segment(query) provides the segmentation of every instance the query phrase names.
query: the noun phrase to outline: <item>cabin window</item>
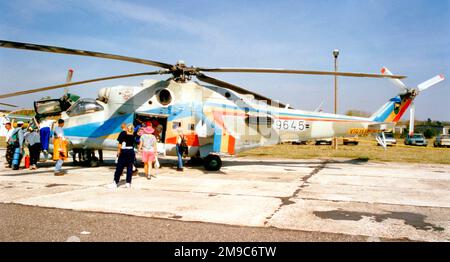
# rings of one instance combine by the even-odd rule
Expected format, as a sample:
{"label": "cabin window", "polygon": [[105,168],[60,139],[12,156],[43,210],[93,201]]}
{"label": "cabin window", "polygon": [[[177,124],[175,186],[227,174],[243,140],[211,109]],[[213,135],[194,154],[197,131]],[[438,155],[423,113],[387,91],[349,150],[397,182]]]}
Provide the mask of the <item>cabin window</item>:
{"label": "cabin window", "polygon": [[87,114],[96,112],[104,110],[103,106],[101,105],[93,99],[80,99],[73,105],[68,109],[67,114],[70,116],[74,116]]}
{"label": "cabin window", "polygon": [[173,122],[172,127],[173,130],[175,130],[180,127],[181,127],[181,122]]}
{"label": "cabin window", "polygon": [[263,127],[261,126],[271,127],[273,122],[272,118],[271,117],[257,116],[247,116],[245,120],[248,126],[258,126]]}
{"label": "cabin window", "polygon": [[189,124],[188,127],[189,130],[194,131],[195,129],[195,125],[193,124]]}
{"label": "cabin window", "polygon": [[172,97],[170,91],[166,89],[161,89],[157,94],[157,98],[160,104],[164,106],[165,106],[171,103],[172,99]]}

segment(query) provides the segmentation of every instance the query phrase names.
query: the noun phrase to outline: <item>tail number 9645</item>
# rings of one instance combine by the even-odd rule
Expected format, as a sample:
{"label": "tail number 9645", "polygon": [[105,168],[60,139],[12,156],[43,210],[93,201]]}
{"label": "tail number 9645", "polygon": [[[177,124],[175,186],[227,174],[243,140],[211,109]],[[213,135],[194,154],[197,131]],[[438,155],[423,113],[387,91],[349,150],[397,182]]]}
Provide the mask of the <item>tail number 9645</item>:
{"label": "tail number 9645", "polygon": [[276,120],[273,125],[275,129],[286,131],[304,131],[308,126],[305,122],[304,120]]}

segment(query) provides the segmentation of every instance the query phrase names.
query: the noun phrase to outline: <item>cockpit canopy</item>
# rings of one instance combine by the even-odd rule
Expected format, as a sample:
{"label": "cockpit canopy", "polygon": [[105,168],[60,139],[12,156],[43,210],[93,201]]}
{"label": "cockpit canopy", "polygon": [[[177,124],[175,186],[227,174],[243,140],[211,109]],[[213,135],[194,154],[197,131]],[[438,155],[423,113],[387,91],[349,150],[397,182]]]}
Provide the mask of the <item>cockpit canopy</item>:
{"label": "cockpit canopy", "polygon": [[96,112],[104,110],[104,107],[99,103],[96,100],[88,98],[84,98],[79,100],[74,104],[67,110],[67,115],[71,117],[74,116],[82,115]]}

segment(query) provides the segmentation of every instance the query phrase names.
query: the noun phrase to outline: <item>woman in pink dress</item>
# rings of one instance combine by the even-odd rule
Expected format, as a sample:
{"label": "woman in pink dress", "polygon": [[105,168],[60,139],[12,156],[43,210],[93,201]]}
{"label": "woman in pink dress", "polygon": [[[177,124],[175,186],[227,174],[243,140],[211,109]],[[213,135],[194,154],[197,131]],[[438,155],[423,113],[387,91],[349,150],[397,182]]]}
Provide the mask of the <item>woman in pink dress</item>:
{"label": "woman in pink dress", "polygon": [[152,165],[156,158],[157,148],[157,140],[155,136],[153,135],[154,131],[151,124],[146,124],[148,125],[140,130],[142,130],[142,134],[140,140],[139,146],[138,148],[140,153],[142,153],[142,161],[144,164],[145,176],[146,174],[147,179],[150,179],[151,177],[150,173],[152,169]]}

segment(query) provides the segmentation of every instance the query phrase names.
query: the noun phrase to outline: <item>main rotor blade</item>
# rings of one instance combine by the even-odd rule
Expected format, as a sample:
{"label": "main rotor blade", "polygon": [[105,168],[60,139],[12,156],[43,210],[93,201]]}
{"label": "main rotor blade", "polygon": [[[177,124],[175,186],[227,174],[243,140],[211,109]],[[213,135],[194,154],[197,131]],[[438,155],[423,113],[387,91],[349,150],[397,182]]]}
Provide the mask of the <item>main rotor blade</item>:
{"label": "main rotor blade", "polygon": [[388,78],[401,79],[406,78],[406,76],[396,75],[391,75],[373,74],[363,73],[343,72],[321,71],[294,70],[288,69],[259,68],[197,68],[197,70],[207,72],[225,72],[248,73],[269,73],[292,74],[299,74],[322,75],[330,75],[352,77],[360,77],[383,78]]}
{"label": "main rotor blade", "polygon": [[34,89],[19,91],[17,92],[0,95],[0,99],[5,98],[23,95],[33,93],[44,91],[61,88],[69,86],[79,85],[89,83],[108,80],[117,79],[121,78],[134,77],[148,75],[152,75],[168,73],[168,71],[155,71],[151,72],[147,72],[131,74],[112,76],[93,79],[75,82],[66,83],[57,85],[50,86]]}
{"label": "main rotor blade", "polygon": [[46,52],[55,53],[75,55],[95,57],[117,60],[125,61],[143,64],[164,68],[169,69],[173,67],[172,65],[160,62],[149,60],[117,55],[90,51],[71,49],[61,47],[41,45],[28,43],[16,42],[0,40],[0,47],[18,49]]}
{"label": "main rotor blade", "polygon": [[[253,95],[255,99],[260,100],[266,100],[269,105],[270,105],[271,100],[272,102],[274,100],[264,96],[241,87],[228,83],[218,79],[207,76],[203,74],[200,73],[195,76],[199,79],[199,80],[210,84],[225,88],[227,88],[241,94],[249,94]],[[281,107],[285,107],[285,105],[277,102],[275,103],[279,104]]]}
{"label": "main rotor blade", "polygon": [[0,105],[9,106],[9,107],[13,107],[17,108],[19,106],[5,103],[1,103],[0,101]]}

